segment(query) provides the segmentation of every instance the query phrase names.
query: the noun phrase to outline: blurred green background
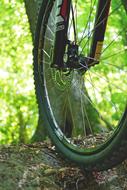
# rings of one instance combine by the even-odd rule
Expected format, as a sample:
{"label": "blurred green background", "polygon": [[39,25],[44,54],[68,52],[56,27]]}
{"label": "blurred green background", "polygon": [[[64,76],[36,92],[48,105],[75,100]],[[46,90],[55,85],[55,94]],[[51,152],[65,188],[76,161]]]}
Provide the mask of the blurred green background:
{"label": "blurred green background", "polygon": [[35,96],[33,76],[32,65],[33,60],[32,53],[32,39],[30,31],[27,17],[24,4],[22,0],[1,0],[0,3],[0,111],[0,143],[3,144],[23,142],[28,142],[35,130],[37,123],[38,114]]}

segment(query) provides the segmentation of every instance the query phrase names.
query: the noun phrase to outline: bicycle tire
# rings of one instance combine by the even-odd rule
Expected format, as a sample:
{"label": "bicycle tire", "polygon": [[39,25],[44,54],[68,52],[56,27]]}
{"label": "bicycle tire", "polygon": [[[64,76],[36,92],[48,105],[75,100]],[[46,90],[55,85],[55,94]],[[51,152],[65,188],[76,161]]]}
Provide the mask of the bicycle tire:
{"label": "bicycle tire", "polygon": [[[46,83],[46,78],[54,82],[54,78],[55,74],[51,75],[52,74],[45,74],[46,67],[43,58],[43,54],[46,53],[43,49],[44,43],[44,39],[46,36],[47,24],[51,18],[57,7],[54,5],[56,1],[52,0],[52,1],[48,0],[42,2],[42,4],[39,15],[38,20],[35,39],[34,48],[34,75],[35,85],[37,100],[39,107],[40,116],[43,118],[43,124],[46,128],[50,137],[55,145],[62,154],[67,158],[78,164],[80,166],[85,168],[85,169],[90,171],[93,170],[99,171],[114,167],[123,161],[127,156],[127,126],[126,128],[127,122],[127,111],[126,107],[123,115],[120,120],[118,128],[111,137],[110,139],[96,149],[92,149],[89,151],[82,150],[78,144],[77,147],[79,148],[75,148],[76,145],[70,145],[66,139],[67,137],[69,140],[68,134],[65,134],[64,133],[59,125],[56,128],[56,121],[54,121],[53,112],[56,108],[52,112],[51,107],[52,107],[49,102],[54,100],[57,97],[49,98],[47,94]],[[68,78],[69,73],[65,74],[65,78],[67,78],[67,82],[64,86],[64,79],[61,79],[61,83],[63,82],[62,86],[58,80],[54,91],[57,91],[57,88],[61,85],[60,90],[58,89],[58,94],[56,93],[55,95],[60,95],[61,91],[65,93],[66,92],[65,88],[70,88],[70,84],[72,80],[70,75]],[[51,36],[51,28],[47,31],[47,36]],[[72,117],[70,120],[66,121],[68,128],[71,122]],[[47,49],[51,48],[51,43],[49,47],[46,43]],[[51,89],[52,83],[51,83],[48,88]],[[52,54],[50,55],[46,55],[51,58]],[[73,130],[70,127],[69,131]],[[69,114],[70,110],[66,113]],[[61,109],[61,106],[57,106]],[[64,95],[63,99],[66,97]],[[64,138],[63,135],[64,134]]]}

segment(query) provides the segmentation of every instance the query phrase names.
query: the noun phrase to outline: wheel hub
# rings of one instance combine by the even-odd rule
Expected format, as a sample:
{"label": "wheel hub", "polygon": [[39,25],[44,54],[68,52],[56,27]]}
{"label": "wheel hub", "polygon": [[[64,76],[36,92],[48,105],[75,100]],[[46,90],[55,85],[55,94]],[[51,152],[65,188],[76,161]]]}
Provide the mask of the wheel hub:
{"label": "wheel hub", "polygon": [[85,72],[92,66],[93,66],[99,63],[99,61],[94,58],[90,57],[85,57],[85,56],[81,54],[79,56],[79,46],[73,42],[72,42],[68,40],[66,50],[65,52],[62,66],[60,65],[61,66],[54,64],[51,65],[52,68],[56,68],[57,70],[61,70],[65,72],[69,69],[70,70],[78,70],[84,73]]}
{"label": "wheel hub", "polygon": [[67,52],[68,58],[66,64],[68,68],[81,70],[83,71],[87,71],[90,67],[95,65],[99,63],[99,61],[95,59],[90,57],[86,57],[80,54],[79,56],[79,50],[78,52],[79,47],[76,43],[75,45],[74,43],[69,41],[68,44],[68,48]]}

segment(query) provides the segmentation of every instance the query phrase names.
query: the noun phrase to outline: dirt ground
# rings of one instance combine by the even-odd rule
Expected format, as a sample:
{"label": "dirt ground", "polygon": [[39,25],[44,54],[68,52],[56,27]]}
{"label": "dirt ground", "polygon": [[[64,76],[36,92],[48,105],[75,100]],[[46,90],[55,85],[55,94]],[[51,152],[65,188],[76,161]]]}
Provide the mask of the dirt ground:
{"label": "dirt ground", "polygon": [[45,143],[36,143],[38,144],[26,145],[20,145],[16,146],[12,145],[8,146],[1,146],[0,149],[0,190],[127,190],[127,166],[126,161],[120,165],[115,168],[111,170],[100,172],[93,172],[89,173],[73,165],[63,158],[56,152],[54,148],[49,145]]}

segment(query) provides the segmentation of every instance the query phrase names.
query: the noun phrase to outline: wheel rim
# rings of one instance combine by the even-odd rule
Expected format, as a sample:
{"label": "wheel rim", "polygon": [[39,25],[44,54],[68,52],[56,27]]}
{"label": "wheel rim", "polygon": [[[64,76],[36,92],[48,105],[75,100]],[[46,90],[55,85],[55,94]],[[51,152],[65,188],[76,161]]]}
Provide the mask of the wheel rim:
{"label": "wheel rim", "polygon": [[[42,49],[41,53],[41,57],[39,60],[39,71],[43,71],[43,75],[39,74],[43,79],[43,76],[47,102],[49,107],[48,112],[52,121],[51,127],[61,142],[71,149],[81,153],[92,153],[105,147],[112,140],[119,130],[122,125],[120,122],[126,107],[126,89],[127,85],[126,80],[127,63],[125,62],[126,54],[126,43],[125,38],[126,32],[126,28],[121,29],[121,17],[127,18],[125,11],[121,11],[123,8],[120,0],[116,3],[112,2],[112,7],[110,13],[104,44],[101,57],[99,64],[87,70],[87,72],[83,75],[79,74],[79,71],[75,70],[63,72],[51,67],[52,59],[51,59],[54,46],[55,36],[55,21],[59,2],[58,0],[48,6],[50,13],[46,13],[42,26],[42,33],[40,37],[44,40],[39,43],[39,48]],[[94,23],[95,9],[91,8],[96,6],[97,2],[96,0],[85,3],[88,5],[81,6],[81,1],[72,0],[74,11],[76,16],[75,20],[76,26],[76,39],[74,33],[74,27],[72,23],[72,12],[70,15],[70,20],[68,30],[68,38],[72,41],[76,40],[80,47],[79,50],[81,54],[89,54],[89,50],[91,39],[93,28],[92,23]],[[90,25],[88,21],[82,25],[80,21],[88,19],[84,18],[90,18]],[[114,18],[117,18],[119,22],[115,25]],[[87,10],[85,15],[81,14],[84,9]],[[43,30],[44,25],[46,30]],[[126,20],[124,24],[127,24]],[[119,23],[120,27],[117,26]],[[84,27],[85,24],[85,31]]]}

